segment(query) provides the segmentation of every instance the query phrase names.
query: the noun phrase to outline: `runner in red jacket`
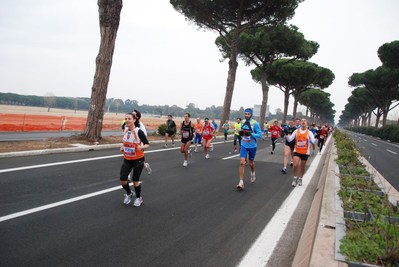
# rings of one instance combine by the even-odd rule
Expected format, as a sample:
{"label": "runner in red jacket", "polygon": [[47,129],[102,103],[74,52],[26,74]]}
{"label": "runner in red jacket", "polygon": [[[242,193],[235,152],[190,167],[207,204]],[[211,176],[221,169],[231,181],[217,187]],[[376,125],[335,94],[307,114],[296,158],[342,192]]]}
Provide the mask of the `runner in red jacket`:
{"label": "runner in red jacket", "polygon": [[274,121],[274,123],[270,128],[271,137],[272,143],[272,149],[271,154],[274,154],[275,146],[276,143],[278,138],[281,134],[281,128],[278,124],[278,121]]}

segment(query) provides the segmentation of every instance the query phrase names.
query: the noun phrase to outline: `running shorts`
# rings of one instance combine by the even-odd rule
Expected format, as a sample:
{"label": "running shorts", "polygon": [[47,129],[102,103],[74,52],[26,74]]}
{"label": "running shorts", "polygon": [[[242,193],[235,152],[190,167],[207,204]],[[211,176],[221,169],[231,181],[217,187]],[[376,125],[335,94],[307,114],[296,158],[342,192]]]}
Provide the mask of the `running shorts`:
{"label": "running shorts", "polygon": [[246,148],[243,146],[242,145],[240,152],[240,157],[242,158],[246,158],[247,154],[249,153],[248,159],[251,161],[254,161],[257,149],[256,147],[252,148]]}
{"label": "running shorts", "polygon": [[174,135],[174,131],[166,131],[166,132],[169,136],[173,136]]}
{"label": "running shorts", "polygon": [[296,152],[294,152],[294,158],[295,156],[300,158],[301,160],[306,161],[308,160],[309,155],[304,154],[300,154]]}

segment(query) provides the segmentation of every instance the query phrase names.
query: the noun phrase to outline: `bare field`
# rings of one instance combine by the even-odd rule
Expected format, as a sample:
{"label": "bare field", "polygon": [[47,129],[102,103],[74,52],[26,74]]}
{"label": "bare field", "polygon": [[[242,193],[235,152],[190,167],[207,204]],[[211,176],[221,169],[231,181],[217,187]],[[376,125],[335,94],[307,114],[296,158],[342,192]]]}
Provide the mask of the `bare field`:
{"label": "bare field", "polygon": [[[76,111],[72,110],[51,108],[48,113],[48,108],[42,107],[15,106],[11,105],[0,105],[0,131],[49,131],[72,130],[78,130],[83,131],[86,125],[87,111]],[[125,113],[105,113],[103,125],[103,130],[118,130],[124,117]],[[141,122],[145,124],[146,128],[154,130],[158,128],[159,125],[165,123],[167,117],[165,116],[161,118],[143,115]]]}

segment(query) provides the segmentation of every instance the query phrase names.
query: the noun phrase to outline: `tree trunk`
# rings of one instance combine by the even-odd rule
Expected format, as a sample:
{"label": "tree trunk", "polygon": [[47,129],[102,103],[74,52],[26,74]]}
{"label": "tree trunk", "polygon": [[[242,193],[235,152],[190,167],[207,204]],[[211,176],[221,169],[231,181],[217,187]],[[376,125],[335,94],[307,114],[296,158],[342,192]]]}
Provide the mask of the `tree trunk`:
{"label": "tree trunk", "polygon": [[293,116],[292,114],[293,119],[296,119],[296,114],[298,102],[298,98],[295,94],[294,96],[294,100],[293,109]]}
{"label": "tree trunk", "polygon": [[289,102],[289,91],[287,88],[286,91],[284,93],[284,110],[283,115],[282,124],[286,124],[287,115]]}
{"label": "tree trunk", "polygon": [[377,110],[377,113],[375,114],[376,116],[375,128],[377,129],[379,124],[380,116],[381,118],[381,112],[379,107]]}
{"label": "tree trunk", "polygon": [[370,127],[371,123],[372,111],[373,110],[369,111],[368,120],[368,127]]}
{"label": "tree trunk", "polygon": [[[220,123],[219,132],[223,132],[223,127],[222,127],[225,122],[225,121],[229,119],[231,105],[234,88],[236,76],[237,66],[238,68],[237,55],[237,42],[238,41],[233,40],[232,42],[230,58],[229,63],[229,68],[227,82],[226,91],[223,108],[221,119]],[[237,40],[238,40],[238,35],[236,39]]]}
{"label": "tree trunk", "polygon": [[101,139],[101,134],[107,90],[112,63],[112,60],[117,32],[119,25],[121,9],[122,9],[122,0],[98,0],[101,40],[99,52],[96,61],[96,69],[92,88],[91,99],[86,125],[84,132],[84,137],[96,140]]}
{"label": "tree trunk", "polygon": [[268,86],[266,81],[267,73],[263,69],[262,74],[261,82],[262,86],[262,90],[263,96],[261,109],[260,114],[260,119],[259,123],[262,130],[263,130],[263,126],[265,121],[265,117],[268,99],[269,86]]}

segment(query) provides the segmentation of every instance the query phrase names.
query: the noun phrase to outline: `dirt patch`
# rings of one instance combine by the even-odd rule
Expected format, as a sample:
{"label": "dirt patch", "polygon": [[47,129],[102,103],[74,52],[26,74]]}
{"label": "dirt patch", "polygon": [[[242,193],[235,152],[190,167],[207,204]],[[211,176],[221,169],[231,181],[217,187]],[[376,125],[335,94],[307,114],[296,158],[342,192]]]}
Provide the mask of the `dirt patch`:
{"label": "dirt patch", "polygon": [[[52,138],[42,140],[22,141],[0,142],[0,153],[5,153],[23,151],[41,150],[48,149],[62,148],[66,148],[75,147],[70,144],[94,145],[96,144],[93,140],[89,140],[84,138],[80,136],[74,136],[70,137]],[[102,138],[97,144],[99,145],[110,144],[116,144],[121,143],[122,136],[107,136]],[[148,141],[160,140],[164,140],[164,136],[148,136]]]}

